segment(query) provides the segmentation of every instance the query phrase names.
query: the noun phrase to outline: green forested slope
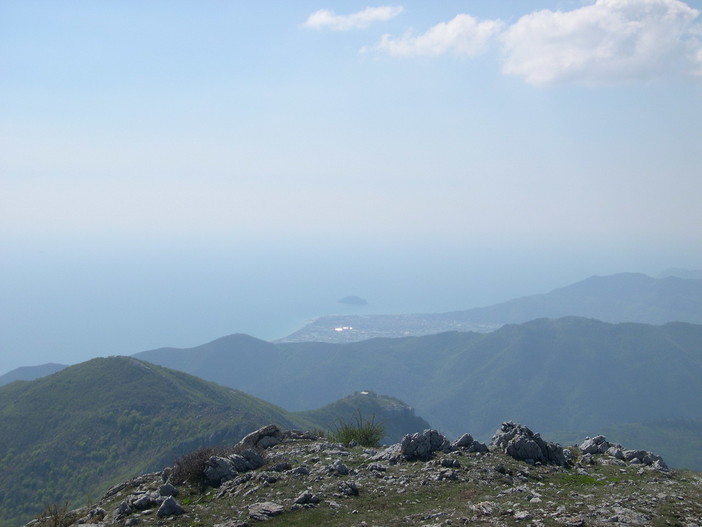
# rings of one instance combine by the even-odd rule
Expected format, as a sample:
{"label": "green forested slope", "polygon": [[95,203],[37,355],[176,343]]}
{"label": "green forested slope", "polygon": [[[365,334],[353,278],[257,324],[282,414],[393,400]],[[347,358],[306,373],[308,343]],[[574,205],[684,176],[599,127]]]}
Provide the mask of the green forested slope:
{"label": "green forested slope", "polygon": [[[631,323],[612,324],[590,319],[571,317],[561,319],[542,319],[523,324],[507,325],[489,334],[451,332],[431,336],[371,340],[347,344],[304,343],[266,344],[268,365],[266,383],[247,365],[253,355],[248,347],[252,337],[234,336],[188,350],[160,350],[139,354],[150,361],[167,363],[205,378],[228,382],[222,377],[247,367],[249,374],[241,376],[230,374],[229,385],[267,399],[294,411],[328,403],[354,391],[371,390],[400,397],[447,434],[455,436],[467,432],[486,440],[503,419],[514,419],[547,433],[597,434],[606,427],[673,419],[702,423],[702,326],[684,323],[670,323],[659,326]],[[214,344],[221,364],[216,371],[205,367],[193,367],[193,356],[202,364]],[[691,445],[670,444],[663,452],[669,463],[680,466],[679,455]],[[702,453],[698,452],[690,466],[690,456],[684,456],[686,466],[702,469]]]}

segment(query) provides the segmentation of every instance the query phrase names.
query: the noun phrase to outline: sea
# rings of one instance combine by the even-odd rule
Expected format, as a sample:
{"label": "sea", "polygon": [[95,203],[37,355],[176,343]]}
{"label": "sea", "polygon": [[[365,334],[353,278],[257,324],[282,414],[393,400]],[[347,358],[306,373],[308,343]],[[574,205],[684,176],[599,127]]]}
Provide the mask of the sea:
{"label": "sea", "polygon": [[[233,333],[245,333],[264,340],[276,340],[289,335],[317,317],[338,314],[438,313],[489,305],[524,295],[543,293],[596,274],[632,269],[592,265],[599,263],[576,253],[562,255],[534,248],[466,243],[435,245],[417,242],[373,244],[345,243],[341,240],[305,242],[292,239],[280,244],[223,242],[167,244],[125,244],[74,243],[6,250],[0,259],[0,375],[17,367],[50,362],[72,364],[100,356],[127,355],[162,347],[190,348]],[[338,302],[350,294],[367,300],[367,305],[351,305]]]}

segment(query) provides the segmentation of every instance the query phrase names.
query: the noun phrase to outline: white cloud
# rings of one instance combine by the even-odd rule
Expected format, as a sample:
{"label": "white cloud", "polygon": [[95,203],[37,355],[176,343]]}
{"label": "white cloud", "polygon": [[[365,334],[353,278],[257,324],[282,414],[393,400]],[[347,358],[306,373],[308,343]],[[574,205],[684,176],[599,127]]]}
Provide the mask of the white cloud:
{"label": "white cloud", "polygon": [[681,0],[596,0],[588,5],[569,11],[542,10],[527,14],[511,25],[499,20],[480,20],[468,14],[459,14],[449,21],[437,24],[418,36],[410,33],[400,37],[385,34],[376,45],[362,48],[362,52],[379,51],[392,56],[437,56],[451,53],[464,56],[475,56],[484,52],[492,40],[497,39],[501,47],[503,73],[520,76],[527,82],[535,85],[562,82],[573,82],[587,84],[603,84],[657,78],[680,74],[702,76],[702,24],[698,23],[700,12]]}
{"label": "white cloud", "polygon": [[347,15],[337,15],[328,10],[320,10],[311,14],[303,25],[308,28],[317,29],[347,30],[364,28],[375,22],[380,22],[389,20],[397,16],[403,11],[403,7],[399,6],[383,6],[379,7],[369,7],[361,11]]}
{"label": "white cloud", "polygon": [[543,10],[524,16],[506,30],[500,37],[504,54],[503,73],[519,75],[532,84],[544,84],[565,81],[588,83],[605,83],[661,77],[673,73],[699,71],[702,42],[693,34],[697,31],[694,22],[700,13],[680,0],[597,0],[594,4],[566,12]]}
{"label": "white cloud", "polygon": [[423,34],[416,36],[410,34],[399,38],[393,38],[389,35],[383,35],[380,42],[373,48],[364,48],[363,52],[374,48],[394,56],[418,56],[422,55],[435,56],[450,53],[468,56],[474,56],[482,53],[491,38],[500,31],[503,25],[501,21],[481,21],[467,14],[459,14],[450,21],[445,23],[440,23],[432,27]]}

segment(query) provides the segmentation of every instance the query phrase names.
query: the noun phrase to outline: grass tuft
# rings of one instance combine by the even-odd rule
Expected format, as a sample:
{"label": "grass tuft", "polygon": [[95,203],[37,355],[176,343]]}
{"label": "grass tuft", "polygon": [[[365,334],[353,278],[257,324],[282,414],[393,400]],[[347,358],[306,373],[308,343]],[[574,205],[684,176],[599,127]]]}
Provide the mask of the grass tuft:
{"label": "grass tuft", "polygon": [[375,414],[368,420],[364,419],[360,411],[356,411],[354,418],[354,422],[350,423],[340,418],[336,427],[331,433],[329,437],[333,441],[347,445],[354,443],[367,447],[377,447],[385,434],[385,429],[383,424],[375,421]]}

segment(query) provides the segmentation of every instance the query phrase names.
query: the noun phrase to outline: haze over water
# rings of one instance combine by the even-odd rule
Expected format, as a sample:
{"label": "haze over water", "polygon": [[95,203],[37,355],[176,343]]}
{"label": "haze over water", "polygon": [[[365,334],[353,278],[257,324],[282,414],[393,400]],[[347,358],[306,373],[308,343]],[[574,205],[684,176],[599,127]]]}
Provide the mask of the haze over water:
{"label": "haze over water", "polygon": [[700,1],[658,0],[539,0],[499,2],[479,1],[377,5],[362,10],[356,2],[177,2],[62,3],[0,2],[0,374],[19,366],[49,362],[73,363],[99,355],[127,354],[162,346],[193,346],[236,331],[271,340],[293,332],[309,318],[351,309],[336,302],[348,294],[368,299],[367,313],[438,312],[481,306],[566,285],[593,275],[637,270],[654,276],[668,267],[702,269],[702,156],[702,22]]}

